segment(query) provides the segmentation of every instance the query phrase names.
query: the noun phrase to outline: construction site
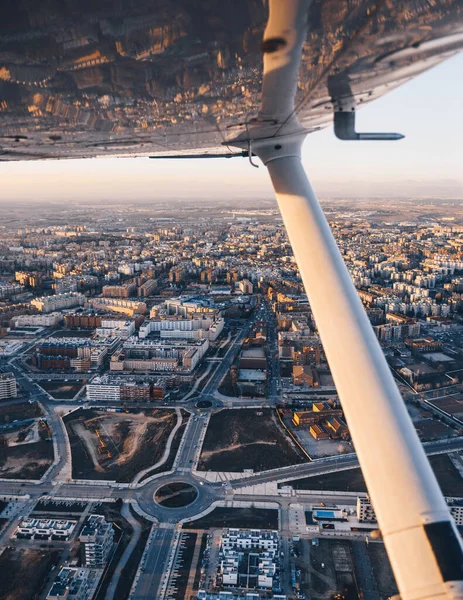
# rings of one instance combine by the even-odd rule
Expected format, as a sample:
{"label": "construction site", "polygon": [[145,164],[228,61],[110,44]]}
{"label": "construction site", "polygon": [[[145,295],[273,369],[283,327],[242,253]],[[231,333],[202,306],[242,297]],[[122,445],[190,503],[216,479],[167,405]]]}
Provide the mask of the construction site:
{"label": "construction site", "polygon": [[0,478],[38,479],[44,474],[52,463],[54,456],[53,445],[51,441],[51,430],[46,420],[41,418],[29,418],[0,424]]}
{"label": "construction site", "polygon": [[177,414],[171,410],[156,409],[139,412],[123,412],[119,409],[101,410],[79,410],[67,415],[64,419],[71,447],[72,461],[72,475],[74,479],[100,479],[124,482],[130,482],[138,472],[154,465],[162,459],[170,433],[177,423]]}

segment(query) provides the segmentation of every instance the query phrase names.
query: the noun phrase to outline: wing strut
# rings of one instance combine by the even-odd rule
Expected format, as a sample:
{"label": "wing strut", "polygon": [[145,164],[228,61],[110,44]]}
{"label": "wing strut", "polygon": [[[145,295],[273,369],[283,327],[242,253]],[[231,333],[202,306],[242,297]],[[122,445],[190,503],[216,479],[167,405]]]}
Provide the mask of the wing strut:
{"label": "wing strut", "polygon": [[[301,163],[301,147],[305,134],[294,113],[294,100],[302,48],[307,30],[307,16],[311,0],[269,0],[270,14],[264,37],[264,73],[262,107],[260,115],[241,135],[228,143],[245,149],[251,141],[253,151],[268,168],[278,203],[342,404],[399,589],[402,600],[463,598],[463,553],[461,540],[419,439],[322,210]],[[270,130],[266,123],[273,118],[279,125]]]}

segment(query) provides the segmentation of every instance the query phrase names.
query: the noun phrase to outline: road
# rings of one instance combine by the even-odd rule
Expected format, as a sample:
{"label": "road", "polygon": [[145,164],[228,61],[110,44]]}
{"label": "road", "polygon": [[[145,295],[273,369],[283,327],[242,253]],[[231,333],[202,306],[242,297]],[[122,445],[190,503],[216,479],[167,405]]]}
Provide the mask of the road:
{"label": "road", "polygon": [[152,600],[159,597],[158,592],[163,579],[167,572],[168,561],[170,557],[172,544],[175,532],[173,527],[160,526],[153,534],[150,545],[146,553],[146,559],[142,568],[139,579],[134,592],[132,596],[133,600]]}
{"label": "road", "polygon": [[55,446],[55,458],[56,462],[47,473],[46,477],[48,481],[52,481],[68,462],[70,459],[68,452],[67,437],[64,424],[61,418],[56,415],[54,408],[54,404],[50,403],[50,399],[47,393],[34,382],[24,375],[21,368],[16,363],[17,359],[13,359],[9,364],[9,368],[14,374],[19,385],[29,394],[31,399],[38,401],[42,405],[48,421],[53,433],[53,439]]}
{"label": "road", "polygon": [[[233,480],[230,484],[234,489],[249,485],[255,485],[272,481],[281,482],[287,481],[291,479],[325,474],[359,467],[359,463],[355,454],[347,454],[326,458],[316,459],[311,462],[293,466],[284,467],[272,471],[260,473]],[[431,442],[423,444],[427,454],[430,455],[446,453],[463,449],[463,437],[454,438],[454,439]]]}
{"label": "road", "polygon": [[203,399],[206,399],[214,401],[214,395],[220,385],[220,384],[232,365],[243,342],[249,334],[251,328],[254,323],[255,319],[251,319],[249,323],[245,325],[241,331],[230,345],[225,355],[214,371],[204,387],[201,395]]}
{"label": "road", "polygon": [[[273,326],[269,328],[270,370],[269,395],[268,400],[228,398],[218,393],[218,387],[234,362],[244,340],[248,335],[255,320],[255,316],[244,327],[230,344],[223,358],[211,367],[206,384],[194,401],[209,400],[213,406],[208,409],[199,409],[191,415],[176,457],[171,474],[161,474],[154,479],[132,484],[130,487],[112,482],[70,482],[70,461],[65,426],[54,410],[55,404],[47,393],[23,373],[19,357],[14,358],[4,365],[8,370],[13,371],[21,387],[42,405],[53,431],[56,457],[56,463],[41,481],[36,483],[0,480],[0,496],[14,494],[21,496],[29,495],[31,499],[27,504],[30,509],[41,496],[81,500],[107,500],[121,498],[125,501],[124,511],[128,511],[128,503],[136,503],[141,511],[157,525],[144,556],[144,561],[133,597],[137,600],[151,599],[160,597],[162,583],[174,545],[176,524],[183,518],[191,518],[210,508],[214,502],[227,500],[248,501],[276,501],[284,513],[295,499],[278,496],[266,496],[242,494],[244,487],[271,482],[283,482],[293,479],[325,474],[358,467],[358,462],[355,453],[319,459],[310,462],[256,474],[245,474],[239,479],[231,481],[225,489],[221,483],[209,483],[196,476],[192,470],[196,464],[201,443],[211,410],[224,405],[241,407],[275,403],[278,399],[278,372],[277,341]],[[155,502],[154,496],[158,488],[174,481],[188,483],[197,489],[197,497],[189,506],[175,509],[163,507]],[[463,437],[427,443],[423,445],[428,454],[447,453],[463,449]],[[305,506],[324,501],[330,497],[330,493],[320,492],[320,494],[297,498],[297,502]],[[136,534],[124,553],[116,573],[121,571],[136,544]],[[352,496],[331,495],[333,502],[354,505],[357,499]],[[115,590],[118,580],[117,573],[108,591],[108,600]],[[176,407],[192,408],[187,395],[184,402],[176,403]],[[263,319],[270,319],[268,308],[264,306],[260,314]],[[370,585],[365,571],[365,590]],[[77,403],[66,403],[70,408]]]}
{"label": "road", "polygon": [[190,471],[195,462],[195,456],[199,449],[200,436],[205,433],[205,429],[208,421],[208,413],[202,413],[200,414],[191,416],[183,439],[180,446],[176,461],[176,468],[180,471]]}
{"label": "road", "polygon": [[379,593],[368,552],[366,543],[362,541],[352,541],[351,545],[355,568],[358,591],[362,594],[364,600],[380,600],[381,597]]}
{"label": "road", "polygon": [[115,570],[105,595],[105,600],[112,600],[116,597],[115,594],[122,572],[126,565],[141,536],[141,526],[139,521],[135,519],[130,510],[130,504],[124,504],[121,511],[122,516],[129,522],[133,529],[133,532],[129,542],[124,551]]}

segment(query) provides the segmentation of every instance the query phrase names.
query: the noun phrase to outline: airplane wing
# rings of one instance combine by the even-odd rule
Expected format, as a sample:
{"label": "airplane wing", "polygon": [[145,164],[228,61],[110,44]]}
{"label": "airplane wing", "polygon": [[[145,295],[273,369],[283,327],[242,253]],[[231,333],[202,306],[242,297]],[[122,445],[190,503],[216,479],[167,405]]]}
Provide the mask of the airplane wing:
{"label": "airplane wing", "polygon": [[[114,2],[110,0],[23,2],[3,2],[0,11],[0,160],[71,158],[110,156],[191,155],[193,151],[208,155],[235,154],[225,146],[258,114],[262,82],[262,39],[268,16],[268,0],[141,0]],[[310,132],[331,124],[334,105],[348,96],[360,107],[457,52],[463,45],[463,21],[461,0],[405,0],[399,3],[382,0],[314,0],[310,3],[294,110],[303,126]]]}

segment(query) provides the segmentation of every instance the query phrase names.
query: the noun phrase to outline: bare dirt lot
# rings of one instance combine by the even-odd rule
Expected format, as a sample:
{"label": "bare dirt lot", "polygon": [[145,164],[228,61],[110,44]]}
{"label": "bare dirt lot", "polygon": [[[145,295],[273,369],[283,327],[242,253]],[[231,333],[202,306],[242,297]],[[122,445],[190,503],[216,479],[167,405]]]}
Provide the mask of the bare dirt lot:
{"label": "bare dirt lot", "polygon": [[74,479],[91,479],[114,480],[121,482],[129,482],[140,471],[156,463],[163,455],[169,434],[177,422],[175,411],[160,409],[154,409],[136,413],[116,413],[93,410],[79,410],[65,417],[64,420],[70,441],[72,457],[72,475]]}
{"label": "bare dirt lot", "polygon": [[379,592],[382,598],[386,599],[398,594],[398,590],[385,548],[384,544],[381,542],[374,542],[369,544],[368,551],[374,575]]}
{"label": "bare dirt lot", "polygon": [[[356,468],[320,476],[303,478],[280,484],[283,485],[291,485],[296,489],[302,489],[336,491],[366,492],[367,490],[360,468]],[[436,455],[428,458],[435,473],[442,491],[445,496],[463,497],[463,480],[458,471],[448,456],[444,455]]]}
{"label": "bare dirt lot", "polygon": [[309,548],[310,560],[297,564],[303,573],[304,582],[303,590],[313,598],[319,600],[332,598],[340,594],[347,599],[357,598],[354,574],[354,567],[350,541],[321,539],[318,546]]}
{"label": "bare dirt lot", "polygon": [[0,431],[0,435],[2,440],[2,445],[6,444],[8,446],[14,446],[33,443],[40,440],[39,431],[40,420],[35,420],[27,424],[19,425],[12,430]]}
{"label": "bare dirt lot", "polygon": [[216,507],[213,511],[196,520],[182,524],[182,528],[187,529],[205,529],[225,527],[242,528],[278,529],[278,510],[273,509]]}
{"label": "bare dirt lot", "polygon": [[269,409],[232,409],[219,411],[211,417],[205,438],[199,463],[198,470],[224,471],[233,471],[238,472],[247,469],[259,471],[302,463],[306,460],[281,427],[273,410]]}
{"label": "bare dirt lot", "polygon": [[416,420],[414,423],[416,429],[421,440],[428,441],[453,437],[457,435],[456,431],[444,423],[432,418],[428,418],[426,419]]}
{"label": "bare dirt lot", "polygon": [[22,403],[0,406],[0,425],[12,423],[13,421],[17,420],[21,421],[26,419],[39,417],[43,414],[39,405],[35,402],[31,404],[27,402]]}
{"label": "bare dirt lot", "polygon": [[58,562],[60,551],[19,549],[10,548],[6,549],[0,556],[0,594],[1,600],[32,600],[38,597],[45,583],[48,574],[52,566]]}
{"label": "bare dirt lot", "polygon": [[41,441],[13,446],[0,446],[0,478],[15,479],[39,479],[45,473],[52,463],[54,458],[53,444],[49,441]]}
{"label": "bare dirt lot", "polygon": [[42,388],[48,392],[53,398],[65,400],[66,399],[73,399],[77,393],[81,390],[84,385],[86,380],[76,381],[45,381],[41,380],[39,384]]}
{"label": "bare dirt lot", "polygon": [[171,470],[174,462],[182,439],[185,432],[186,427],[191,414],[183,409],[181,409],[182,417],[182,424],[175,434],[173,438],[169,455],[165,463],[164,463],[155,469],[149,471],[140,479],[140,483],[141,482],[156,474],[167,471]]}

